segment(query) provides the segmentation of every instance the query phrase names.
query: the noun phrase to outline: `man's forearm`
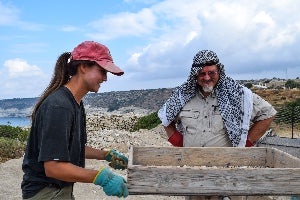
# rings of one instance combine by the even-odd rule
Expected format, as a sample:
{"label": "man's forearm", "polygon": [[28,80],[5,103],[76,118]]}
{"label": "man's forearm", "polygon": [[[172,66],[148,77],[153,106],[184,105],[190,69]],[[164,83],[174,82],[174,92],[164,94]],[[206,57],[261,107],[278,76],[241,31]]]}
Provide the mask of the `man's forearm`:
{"label": "man's forearm", "polygon": [[168,137],[168,138],[171,137],[171,136],[176,130],[175,122],[171,122],[168,126],[164,127],[165,130]]}
{"label": "man's forearm", "polygon": [[273,117],[263,120],[255,122],[251,127],[248,133],[248,140],[254,144],[255,143],[261,138],[270,126],[275,117],[274,115]]}

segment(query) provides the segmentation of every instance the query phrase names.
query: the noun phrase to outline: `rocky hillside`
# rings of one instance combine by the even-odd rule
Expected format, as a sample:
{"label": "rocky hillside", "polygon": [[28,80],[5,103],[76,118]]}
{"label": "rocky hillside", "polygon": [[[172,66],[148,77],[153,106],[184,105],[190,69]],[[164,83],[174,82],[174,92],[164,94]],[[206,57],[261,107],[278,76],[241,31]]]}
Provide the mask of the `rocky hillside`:
{"label": "rocky hillside", "polygon": [[85,104],[95,108],[100,108],[98,107],[107,108],[109,113],[111,111],[117,110],[123,107],[138,107],[143,109],[152,110],[158,110],[159,108],[170,95],[173,89],[162,88],[160,89],[134,90],[126,91],[111,92],[103,93],[96,93],[98,94],[92,93],[87,95],[84,99]]}
{"label": "rocky hillside", "polygon": [[[83,101],[87,109],[103,109],[109,112],[131,107],[143,109],[151,111],[157,111],[169,96],[171,95],[173,88],[161,88],[157,89],[138,90],[122,91],[117,91],[101,93],[90,93],[86,95]],[[13,99],[8,99],[0,100],[0,117],[6,117],[23,116],[30,115],[32,108],[36,102],[38,98],[17,98]],[[261,96],[272,104],[278,110],[284,103],[293,101],[300,98],[300,90],[293,89],[291,90],[286,90],[280,89],[276,90],[266,89],[253,89],[254,92]],[[130,113],[130,109],[126,111]]]}
{"label": "rocky hillside", "polygon": [[[88,108],[98,109],[102,108],[109,112],[115,111],[125,107],[135,107],[152,111],[157,111],[159,108],[170,95],[173,89],[162,88],[160,89],[134,90],[126,91],[117,91],[101,93],[90,93],[86,95],[83,101],[87,109]],[[10,117],[23,116],[30,115],[32,109],[36,102],[37,102],[38,98],[16,98],[14,99],[6,99],[0,100],[0,117]]]}

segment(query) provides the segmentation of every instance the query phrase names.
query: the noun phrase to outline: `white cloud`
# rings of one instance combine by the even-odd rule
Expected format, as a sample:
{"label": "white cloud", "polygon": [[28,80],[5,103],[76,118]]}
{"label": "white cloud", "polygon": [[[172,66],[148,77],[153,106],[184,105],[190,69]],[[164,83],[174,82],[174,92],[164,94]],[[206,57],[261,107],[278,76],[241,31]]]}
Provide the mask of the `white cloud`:
{"label": "white cloud", "polygon": [[275,25],[275,24],[271,16],[265,12],[263,11],[261,12],[260,12],[256,15],[254,16],[253,21],[256,24],[260,24],[265,25],[269,27],[274,27]]}
{"label": "white cloud", "polygon": [[78,30],[78,27],[70,25],[66,26],[65,26],[60,29],[64,32],[73,32]]}
{"label": "white cloud", "polygon": [[160,0],[123,0],[124,2],[133,4],[134,3],[150,4],[152,4]]}
{"label": "white cloud", "polygon": [[46,43],[14,43],[12,46],[10,51],[15,54],[26,53],[26,54],[31,53],[36,53],[45,52],[48,47]]}
{"label": "white cloud", "polygon": [[34,65],[30,65],[27,61],[17,58],[15,59],[8,60],[3,63],[4,68],[0,68],[0,86],[1,84],[0,91],[1,97],[5,95],[5,98],[24,97],[35,97],[39,96],[46,87],[49,81],[50,77],[44,73],[39,67]]}
{"label": "white cloud", "polygon": [[13,78],[26,77],[33,77],[37,76],[42,75],[42,72],[40,68],[34,65],[30,65],[24,60],[18,58],[11,60],[9,60],[5,61],[3,66],[7,68],[9,77]]}
{"label": "white cloud", "polygon": [[24,30],[40,31],[41,30],[45,27],[44,25],[35,23],[31,23],[20,20],[19,16],[20,12],[17,8],[11,5],[4,5],[0,0],[0,26],[10,26],[17,27]]}
{"label": "white cloud", "polygon": [[286,27],[286,29],[280,30],[278,30],[277,34],[272,38],[270,39],[269,44],[277,48],[282,46],[292,44],[299,35],[300,31],[300,23],[298,22],[294,23],[296,24],[291,24]]}
{"label": "white cloud", "polygon": [[18,21],[18,17],[19,11],[18,9],[12,6],[10,6],[4,5],[0,0],[0,25],[10,25],[16,21]]}
{"label": "white cloud", "polygon": [[119,13],[115,15],[109,15],[102,18],[96,21],[90,22],[89,25],[92,29],[94,33],[87,34],[94,39],[101,40],[107,40],[119,37],[130,36],[142,36],[151,32],[155,27],[155,17],[152,12],[148,9],[143,9],[136,13]]}
{"label": "white cloud", "polygon": [[[299,27],[300,16],[295,8],[300,3],[296,1],[270,1],[267,3],[259,1],[238,1],[234,2],[230,1],[190,1],[168,0],[157,4],[149,8],[156,18],[156,29],[152,29],[152,35],[156,36],[148,40],[148,44],[133,53],[127,64],[127,69],[139,69],[141,75],[147,73],[147,78],[178,76],[182,76],[184,70],[188,71],[193,57],[198,50],[205,49],[210,49],[216,51],[220,58],[225,58],[224,62],[229,62],[229,71],[236,73],[243,73],[243,71],[254,71],[263,68],[266,70],[281,70],[281,59],[283,50],[285,58],[291,58],[296,52],[289,50],[292,45],[299,46]],[[295,60],[290,60],[286,65],[292,65]]]}
{"label": "white cloud", "polygon": [[188,33],[185,39],[186,39],[184,43],[186,45],[193,41],[198,35],[199,34],[195,31],[192,31]]}
{"label": "white cloud", "polygon": [[129,59],[128,62],[132,65],[137,65],[138,64],[138,60],[141,54],[142,53],[133,53]]}

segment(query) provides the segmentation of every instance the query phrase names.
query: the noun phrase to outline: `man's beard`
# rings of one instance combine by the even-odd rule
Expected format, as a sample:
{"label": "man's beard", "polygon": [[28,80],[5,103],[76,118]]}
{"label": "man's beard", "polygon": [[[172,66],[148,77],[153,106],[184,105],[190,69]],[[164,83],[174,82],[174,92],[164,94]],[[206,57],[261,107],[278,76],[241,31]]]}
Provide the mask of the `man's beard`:
{"label": "man's beard", "polygon": [[212,86],[206,85],[205,84],[202,88],[204,92],[209,93],[213,92],[214,87]]}

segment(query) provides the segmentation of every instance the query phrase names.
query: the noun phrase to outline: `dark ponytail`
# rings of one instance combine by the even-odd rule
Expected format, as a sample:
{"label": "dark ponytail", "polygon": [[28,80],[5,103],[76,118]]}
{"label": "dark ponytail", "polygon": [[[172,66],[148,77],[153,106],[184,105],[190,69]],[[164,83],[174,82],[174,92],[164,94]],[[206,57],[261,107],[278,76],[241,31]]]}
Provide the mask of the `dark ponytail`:
{"label": "dark ponytail", "polygon": [[[69,62],[68,62],[71,56],[71,54],[70,52],[66,52],[62,54],[58,57],[58,58],[55,66],[54,73],[50,82],[48,86],[44,91],[38,101],[34,108],[31,118],[33,120],[37,110],[42,103],[51,93],[59,88],[68,82],[70,78],[69,67]],[[75,72],[72,72],[72,76],[73,74]]]}

